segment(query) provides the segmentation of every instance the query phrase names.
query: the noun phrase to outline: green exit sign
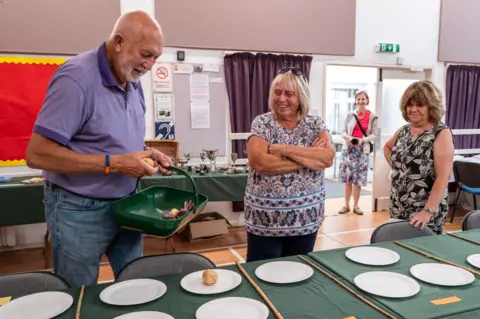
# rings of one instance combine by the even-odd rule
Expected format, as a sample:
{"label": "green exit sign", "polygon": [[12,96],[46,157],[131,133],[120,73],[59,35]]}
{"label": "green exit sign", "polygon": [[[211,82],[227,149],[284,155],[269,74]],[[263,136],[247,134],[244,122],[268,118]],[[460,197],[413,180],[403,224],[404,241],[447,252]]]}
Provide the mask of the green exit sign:
{"label": "green exit sign", "polygon": [[377,43],[376,46],[376,52],[397,53],[400,52],[400,44],[388,43]]}

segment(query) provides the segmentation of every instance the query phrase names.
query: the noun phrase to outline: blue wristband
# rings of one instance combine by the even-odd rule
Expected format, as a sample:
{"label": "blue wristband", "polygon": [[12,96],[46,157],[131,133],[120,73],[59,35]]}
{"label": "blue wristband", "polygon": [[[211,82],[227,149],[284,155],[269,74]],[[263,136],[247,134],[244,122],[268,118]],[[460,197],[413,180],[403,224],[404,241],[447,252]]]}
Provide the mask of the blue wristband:
{"label": "blue wristband", "polygon": [[105,155],[105,173],[106,175],[110,174],[110,157],[109,155]]}

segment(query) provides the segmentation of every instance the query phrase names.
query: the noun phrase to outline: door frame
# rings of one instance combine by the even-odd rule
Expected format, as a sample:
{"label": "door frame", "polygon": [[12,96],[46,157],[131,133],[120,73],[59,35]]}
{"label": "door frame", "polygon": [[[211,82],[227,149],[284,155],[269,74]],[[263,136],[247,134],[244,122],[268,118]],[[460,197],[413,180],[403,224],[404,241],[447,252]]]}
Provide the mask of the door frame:
{"label": "door frame", "polygon": [[[383,71],[395,71],[418,72],[424,72],[425,76],[425,80],[433,80],[433,67],[425,68],[413,68],[410,66],[405,65],[366,63],[361,63],[326,61],[325,60],[323,68],[323,77],[322,100],[322,108],[321,115],[324,120],[326,118],[327,98],[327,72],[328,66],[365,67],[377,69],[377,76],[376,99],[375,111],[378,115],[378,110],[382,110],[383,107],[382,102],[382,89]],[[373,175],[372,186],[372,204],[371,211],[373,212],[377,211],[379,198],[375,198],[375,177]],[[373,159],[374,175],[375,175],[376,153],[379,146],[376,140],[376,145],[373,154]],[[376,133],[381,135],[381,128],[380,126]]]}

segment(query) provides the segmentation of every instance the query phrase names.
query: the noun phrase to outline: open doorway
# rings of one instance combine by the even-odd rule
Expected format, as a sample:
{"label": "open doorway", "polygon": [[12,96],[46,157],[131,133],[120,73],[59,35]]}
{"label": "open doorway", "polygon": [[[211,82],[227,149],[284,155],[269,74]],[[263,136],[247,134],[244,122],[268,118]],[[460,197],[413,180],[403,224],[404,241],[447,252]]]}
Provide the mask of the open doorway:
{"label": "open doorway", "polygon": [[344,186],[338,181],[340,172],[341,154],[343,142],[341,135],[344,128],[346,115],[355,108],[355,93],[362,89],[368,93],[371,102],[366,108],[376,113],[379,118],[374,151],[369,156],[369,164],[367,176],[367,186],[362,188],[361,201],[365,203],[364,199],[368,199],[368,206],[363,207],[371,211],[387,210],[389,205],[389,193],[390,189],[389,172],[390,168],[384,159],[383,150],[384,145],[405,122],[399,109],[401,95],[410,84],[416,81],[429,79],[431,75],[431,70],[412,71],[406,67],[385,66],[355,66],[326,64],[323,117],[331,133],[336,153],[334,165],[325,171],[325,178],[330,182],[337,183],[336,188],[330,186],[328,198],[344,198]]}
{"label": "open doorway", "polygon": [[[334,165],[325,171],[325,177],[328,183],[335,183],[335,187],[328,187],[328,197],[340,199],[344,197],[344,185],[338,181],[339,177],[343,140],[341,136],[343,129],[344,131],[346,117],[349,112],[356,109],[355,100],[355,95],[359,90],[366,91],[370,98],[370,104],[366,107],[375,113],[377,82],[377,68],[373,67],[341,66],[337,65],[326,65],[325,99],[324,118],[332,136],[332,141],[336,150]],[[367,186],[362,189],[361,196],[368,196],[372,194],[373,171],[373,155],[370,153],[369,165],[367,172]],[[343,199],[339,201],[343,204]],[[370,209],[370,207],[365,207],[365,209]],[[344,206],[341,203],[340,207]]]}

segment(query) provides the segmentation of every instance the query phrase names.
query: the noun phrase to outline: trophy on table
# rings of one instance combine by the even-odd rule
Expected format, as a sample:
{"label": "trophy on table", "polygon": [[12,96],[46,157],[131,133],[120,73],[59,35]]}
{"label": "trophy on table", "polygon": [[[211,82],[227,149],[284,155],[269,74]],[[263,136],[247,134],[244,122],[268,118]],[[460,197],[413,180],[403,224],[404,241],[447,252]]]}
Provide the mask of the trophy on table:
{"label": "trophy on table", "polygon": [[231,159],[233,167],[234,169],[235,167],[235,163],[238,158],[238,154],[236,153],[231,153]]}
{"label": "trophy on table", "polygon": [[205,166],[204,162],[206,158],[206,153],[207,152],[204,151],[200,152],[200,157],[201,161],[200,168],[200,173],[202,174],[206,169],[206,164]]}
{"label": "trophy on table", "polygon": [[216,171],[216,158],[218,151],[218,149],[214,150],[204,150],[206,153],[207,158],[210,160],[210,171],[211,173],[215,173]]}
{"label": "trophy on table", "polygon": [[187,165],[191,157],[189,153],[184,154],[184,157],[179,158],[178,160],[181,169],[186,170],[188,169]]}

